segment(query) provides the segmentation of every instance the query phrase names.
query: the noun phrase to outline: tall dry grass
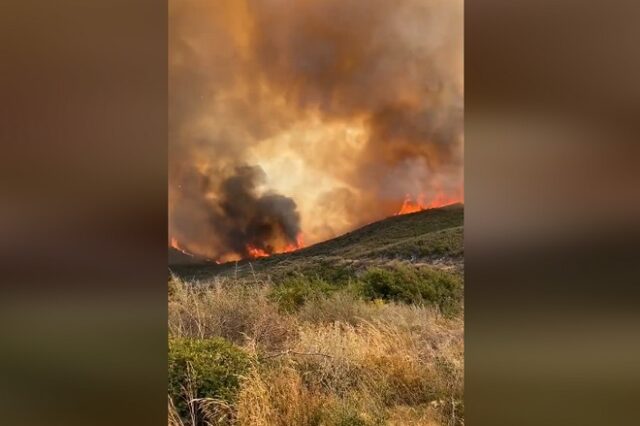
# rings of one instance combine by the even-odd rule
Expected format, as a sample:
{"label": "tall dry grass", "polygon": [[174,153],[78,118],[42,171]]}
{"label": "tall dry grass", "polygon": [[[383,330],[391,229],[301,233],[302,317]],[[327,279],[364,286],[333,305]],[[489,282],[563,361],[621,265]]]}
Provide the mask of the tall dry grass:
{"label": "tall dry grass", "polygon": [[169,336],[176,336],[201,338],[222,337],[242,346],[250,344],[262,349],[271,349],[282,347],[289,338],[294,335],[294,319],[280,313],[277,307],[268,300],[269,286],[261,283],[238,283],[228,279],[217,279],[205,284],[189,285],[176,278],[172,279],[171,296],[169,300]]}
{"label": "tall dry grass", "polygon": [[[282,313],[269,297],[270,283],[239,283],[232,280],[215,280],[209,283],[189,284],[173,278],[169,308],[170,335],[202,338],[218,336],[226,338],[242,348],[252,361],[250,369],[241,379],[237,399],[228,403],[232,414],[224,418],[221,424],[268,426],[313,426],[420,425],[464,425],[463,390],[463,317],[445,318],[432,308],[400,304],[364,301],[346,292],[341,292],[309,302],[293,314]],[[170,405],[170,425],[181,426],[190,424],[190,419],[180,419]]]}

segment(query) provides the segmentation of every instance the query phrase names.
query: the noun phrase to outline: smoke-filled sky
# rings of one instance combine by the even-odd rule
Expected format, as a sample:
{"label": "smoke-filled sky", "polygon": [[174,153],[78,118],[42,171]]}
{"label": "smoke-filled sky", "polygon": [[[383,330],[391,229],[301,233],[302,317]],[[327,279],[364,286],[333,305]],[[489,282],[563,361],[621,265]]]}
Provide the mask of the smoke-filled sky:
{"label": "smoke-filled sky", "polygon": [[397,213],[405,197],[462,199],[463,124],[463,0],[170,0],[170,72],[169,235],[188,251],[219,260],[249,256],[249,247],[270,253],[296,246],[301,235],[306,245],[330,238],[363,224]]}

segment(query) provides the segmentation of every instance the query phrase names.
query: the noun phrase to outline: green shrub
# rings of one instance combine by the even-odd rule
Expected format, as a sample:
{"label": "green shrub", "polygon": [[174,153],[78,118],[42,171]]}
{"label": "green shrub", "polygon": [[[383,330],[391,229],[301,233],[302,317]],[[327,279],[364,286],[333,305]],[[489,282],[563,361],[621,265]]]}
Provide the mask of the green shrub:
{"label": "green shrub", "polygon": [[463,241],[463,232],[462,227],[459,227],[436,232],[425,236],[417,241],[418,250],[419,256],[430,256],[434,255],[443,256],[460,256],[464,254]]}
{"label": "green shrub", "polygon": [[355,273],[354,269],[350,263],[339,257],[329,257],[319,256],[310,259],[305,262],[301,262],[293,267],[284,268],[271,274],[273,281],[277,282],[281,282],[293,279],[306,279],[303,277],[311,277],[339,285],[347,283],[355,277]]}
{"label": "green shrub", "polygon": [[382,246],[374,250],[369,250],[364,256],[370,259],[375,259],[380,257],[393,258],[429,257],[436,256],[457,257],[462,256],[464,252],[463,243],[463,232],[462,227],[458,227],[434,232],[415,237],[411,237]]}
{"label": "green shrub", "polygon": [[[339,284],[345,284],[351,280],[354,276],[354,271],[352,266],[348,263],[339,258],[330,258],[323,261],[311,271],[313,275],[318,277],[328,282]],[[311,275],[309,272],[307,275]]]}
{"label": "green shrub", "polygon": [[308,301],[326,297],[336,291],[338,287],[320,278],[309,278],[301,276],[287,278],[281,283],[275,286],[270,293],[269,298],[278,304],[279,307],[282,311],[290,313],[295,312],[301,308]]}
{"label": "green shrub", "polygon": [[245,372],[249,365],[248,357],[239,349],[222,338],[205,339],[177,338],[170,338],[169,343],[168,370],[169,374],[169,395],[173,400],[180,415],[186,420],[189,416],[189,408],[188,401],[194,398],[214,398],[232,402],[235,398],[239,384],[239,376]]}
{"label": "green shrub", "polygon": [[410,268],[398,266],[390,269],[371,268],[361,278],[361,291],[363,296],[371,300],[375,299],[394,300],[407,303],[422,304],[432,304],[436,306],[445,314],[453,314],[459,309],[462,298],[462,280],[454,274],[429,268]]}

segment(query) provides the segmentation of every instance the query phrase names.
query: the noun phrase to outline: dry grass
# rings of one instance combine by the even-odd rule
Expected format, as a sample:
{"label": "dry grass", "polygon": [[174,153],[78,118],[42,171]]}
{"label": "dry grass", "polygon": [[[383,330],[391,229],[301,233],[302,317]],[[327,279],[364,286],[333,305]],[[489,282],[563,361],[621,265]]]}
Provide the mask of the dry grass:
{"label": "dry grass", "polygon": [[[438,425],[463,425],[463,318],[444,318],[431,308],[401,304],[363,301],[344,291],[306,304],[295,314],[282,314],[268,296],[271,287],[268,283],[242,284],[221,280],[191,286],[174,278],[169,307],[170,335],[201,338],[219,336],[228,339],[243,349],[253,359],[250,371],[242,377],[237,400],[228,402],[232,413],[222,423],[208,421],[212,424],[281,426]],[[190,418],[180,420],[170,406],[170,425],[179,426],[191,424]]]}
{"label": "dry grass", "polygon": [[186,285],[174,277],[172,295],[169,301],[169,335],[175,336],[203,338],[212,337],[222,337],[242,346],[250,344],[266,350],[282,347],[295,329],[292,318],[279,313],[277,307],[268,301],[267,296],[269,287],[260,283],[239,285],[228,279],[217,279],[205,285]]}

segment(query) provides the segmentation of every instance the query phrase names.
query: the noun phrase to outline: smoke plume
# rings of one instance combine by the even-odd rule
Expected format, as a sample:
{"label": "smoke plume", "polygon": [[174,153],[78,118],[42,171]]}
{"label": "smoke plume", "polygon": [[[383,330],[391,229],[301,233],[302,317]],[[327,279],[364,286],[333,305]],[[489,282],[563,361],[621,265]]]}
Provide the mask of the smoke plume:
{"label": "smoke plume", "polygon": [[190,251],[216,259],[248,256],[247,245],[271,253],[296,243],[299,233],[310,243],[335,236],[357,226],[395,213],[406,197],[462,199],[463,128],[462,0],[170,0],[170,224],[170,234]]}
{"label": "smoke plume", "polygon": [[247,247],[258,249],[270,254],[289,245],[295,245],[300,231],[299,220],[295,202],[290,198],[274,193],[268,193],[258,196],[256,192],[256,185],[265,179],[264,172],[258,167],[251,167],[246,166],[237,168],[236,174],[224,180],[219,189],[220,198],[215,206],[211,206],[217,211],[211,219],[211,226],[220,228],[219,232],[223,237],[224,246],[229,248],[234,252],[246,257],[248,254]]}

